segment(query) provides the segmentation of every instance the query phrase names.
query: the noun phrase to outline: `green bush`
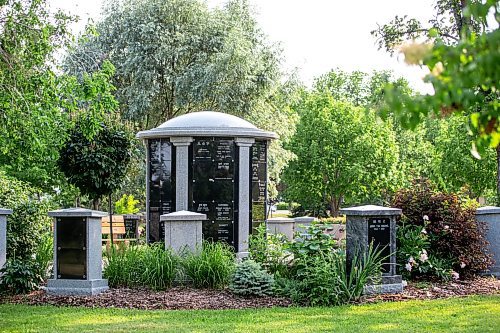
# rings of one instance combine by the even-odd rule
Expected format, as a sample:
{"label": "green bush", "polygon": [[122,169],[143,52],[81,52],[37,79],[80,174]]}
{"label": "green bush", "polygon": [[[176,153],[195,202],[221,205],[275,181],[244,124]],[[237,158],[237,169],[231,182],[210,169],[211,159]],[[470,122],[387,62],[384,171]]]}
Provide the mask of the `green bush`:
{"label": "green bush", "polygon": [[378,249],[374,249],[370,246],[368,253],[364,255],[356,256],[347,269],[346,255],[344,251],[340,250],[336,250],[331,252],[320,252],[315,256],[301,257],[299,265],[293,278],[294,282],[281,283],[284,289],[294,302],[302,305],[315,306],[325,306],[346,304],[350,302],[357,301],[363,293],[365,286],[370,283],[377,283],[381,275],[381,266],[384,259]]}
{"label": "green bush", "polygon": [[337,241],[331,235],[324,233],[331,225],[320,223],[313,223],[310,225],[306,226],[304,232],[295,235],[294,241],[291,245],[290,248],[296,258],[301,257],[309,257],[321,254],[326,254],[332,252],[332,250],[338,247]]}
{"label": "green bush", "polygon": [[39,288],[40,284],[44,282],[43,269],[36,261],[28,260],[10,259],[0,271],[0,291],[13,294],[23,294],[28,293]]}
{"label": "green bush", "polygon": [[179,265],[179,258],[173,254],[170,250],[165,250],[163,244],[156,244],[148,246],[138,245],[126,246],[124,245],[117,248],[112,248],[108,253],[106,257],[107,261],[104,268],[104,277],[107,278],[110,286],[115,287],[121,286],[128,287],[139,287],[144,286],[156,290],[162,290],[171,286],[175,280]]}
{"label": "green bush", "polygon": [[48,201],[39,199],[37,191],[27,184],[7,176],[0,170],[0,207],[12,209],[14,213],[8,217],[7,230],[7,257],[11,259],[17,259],[26,261],[31,259],[36,253],[38,245],[44,236],[50,229],[51,220],[47,214],[51,207]]}
{"label": "green bush", "polygon": [[277,273],[281,276],[288,276],[293,255],[288,249],[289,245],[287,238],[284,235],[267,233],[265,224],[260,224],[249,238],[249,246],[250,258],[258,263],[270,273],[275,274]]}
{"label": "green bush", "polygon": [[230,287],[231,291],[235,294],[243,296],[265,296],[272,295],[273,285],[274,281],[273,276],[268,273],[256,262],[252,260],[245,260],[237,265]]}
{"label": "green bush", "polygon": [[[484,234],[484,225],[476,222],[475,215],[477,206],[469,200],[465,200],[456,194],[439,192],[428,180],[419,179],[414,182],[412,187],[398,191],[393,199],[392,206],[403,209],[403,216],[406,226],[414,226],[427,236],[435,263],[439,263],[442,269],[447,269],[447,261],[452,265],[454,279],[460,276],[471,276],[482,270],[486,269],[491,263],[491,257],[487,252],[487,244]],[[409,241],[405,233],[399,232],[398,247],[405,246],[405,242]],[[398,262],[401,271],[406,268],[409,258],[404,261]],[[430,272],[425,272],[421,275],[412,270],[412,277],[425,277]],[[423,248],[417,250],[422,252]]]}
{"label": "green bush", "polygon": [[52,233],[46,232],[48,233],[43,234],[41,240],[36,249],[36,253],[35,254],[34,259],[40,269],[40,272],[44,280],[50,276],[52,269],[54,251],[53,244],[53,237]]}
{"label": "green bush", "polygon": [[184,272],[190,280],[194,287],[201,288],[223,288],[229,284],[235,267],[234,255],[232,249],[226,244],[218,242],[204,242],[201,249],[192,253],[188,253],[183,259]]}

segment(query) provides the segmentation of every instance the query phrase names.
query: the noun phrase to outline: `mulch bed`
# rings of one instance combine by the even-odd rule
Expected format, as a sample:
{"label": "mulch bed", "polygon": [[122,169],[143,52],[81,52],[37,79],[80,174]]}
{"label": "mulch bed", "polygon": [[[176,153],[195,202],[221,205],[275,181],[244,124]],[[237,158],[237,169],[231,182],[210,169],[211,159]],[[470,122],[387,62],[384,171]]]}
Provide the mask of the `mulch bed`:
{"label": "mulch bed", "polygon": [[[153,291],[145,289],[131,289],[125,288],[111,289],[101,294],[92,297],[88,296],[56,296],[48,295],[42,290],[26,295],[16,296],[0,297],[0,303],[39,305],[74,306],[116,308],[151,309],[167,309],[171,310],[186,309],[234,309],[280,307],[288,307],[293,304],[289,299],[273,297],[245,298],[236,296],[227,290],[219,290],[197,289],[176,287],[165,291]],[[431,283],[409,284],[401,294],[381,295],[364,297],[359,303],[369,303],[385,301],[402,301],[418,299],[433,299],[473,295],[500,294],[500,281],[493,278],[478,278],[468,281],[457,281],[445,283]]]}

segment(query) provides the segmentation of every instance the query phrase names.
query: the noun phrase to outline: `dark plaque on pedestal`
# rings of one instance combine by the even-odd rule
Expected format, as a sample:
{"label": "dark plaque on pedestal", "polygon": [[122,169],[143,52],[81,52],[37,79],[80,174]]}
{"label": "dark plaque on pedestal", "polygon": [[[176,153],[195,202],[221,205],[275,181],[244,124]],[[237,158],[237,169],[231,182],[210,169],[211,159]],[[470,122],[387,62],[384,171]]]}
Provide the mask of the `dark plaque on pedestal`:
{"label": "dark plaque on pedestal", "polygon": [[87,226],[86,218],[82,217],[60,217],[56,219],[57,237],[56,243],[57,253],[57,279],[86,279],[86,251],[86,224]]}
{"label": "dark plaque on pedestal", "polygon": [[260,223],[264,222],[266,218],[266,205],[267,197],[266,193],[267,185],[267,141],[256,141],[251,150],[251,186],[251,198],[252,202],[251,215],[251,231]]}
{"label": "dark plaque on pedestal", "polygon": [[389,272],[390,268],[390,235],[390,218],[385,218],[378,217],[376,218],[368,218],[368,239],[369,243],[373,243],[374,248],[378,248],[378,250],[382,250],[382,256],[387,258],[383,262],[382,269],[383,267],[383,272]]}

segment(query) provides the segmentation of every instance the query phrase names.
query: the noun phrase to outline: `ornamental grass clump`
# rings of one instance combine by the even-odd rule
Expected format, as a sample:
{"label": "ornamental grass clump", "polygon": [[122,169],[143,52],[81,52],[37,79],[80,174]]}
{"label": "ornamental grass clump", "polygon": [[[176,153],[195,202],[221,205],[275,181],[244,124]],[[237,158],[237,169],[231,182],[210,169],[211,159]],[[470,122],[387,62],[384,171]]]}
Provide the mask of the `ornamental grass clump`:
{"label": "ornamental grass clump", "polygon": [[234,294],[248,297],[249,296],[269,296],[273,294],[273,288],[274,280],[273,276],[263,269],[260,264],[250,259],[242,262],[237,266],[234,274],[232,280],[230,287],[231,290]]}
{"label": "ornamental grass clump", "polygon": [[139,287],[144,286],[156,290],[161,290],[166,289],[172,285],[176,277],[179,266],[179,258],[173,254],[170,250],[165,250],[162,244],[155,244],[148,246],[121,246],[117,248],[112,248],[107,254],[107,263],[104,268],[104,277],[107,278],[110,286],[115,287],[121,286],[126,287]]}
{"label": "ornamental grass clump", "polygon": [[191,284],[197,288],[211,288],[218,289],[226,287],[229,283],[235,267],[234,255],[232,249],[226,244],[218,242],[211,242],[205,241],[201,248],[196,251],[185,254],[182,263],[185,275],[189,278]]}

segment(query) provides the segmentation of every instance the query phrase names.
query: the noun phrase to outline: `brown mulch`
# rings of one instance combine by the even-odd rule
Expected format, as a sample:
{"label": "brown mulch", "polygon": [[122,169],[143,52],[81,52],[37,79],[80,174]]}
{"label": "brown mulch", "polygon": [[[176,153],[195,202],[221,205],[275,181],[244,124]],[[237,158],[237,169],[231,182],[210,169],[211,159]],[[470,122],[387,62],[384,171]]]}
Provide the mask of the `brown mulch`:
{"label": "brown mulch", "polygon": [[[289,299],[273,297],[261,297],[247,298],[239,297],[226,290],[195,289],[182,287],[177,287],[164,291],[153,291],[146,289],[132,289],[124,288],[112,289],[95,296],[55,296],[46,294],[42,289],[27,295],[0,297],[0,303],[39,305],[74,306],[116,308],[151,309],[167,309],[171,310],[186,309],[234,309],[280,307],[288,307],[293,304]],[[385,301],[402,301],[420,299],[434,299],[454,297],[461,297],[471,295],[500,295],[500,281],[493,278],[477,278],[473,280],[442,283],[410,283],[401,294],[393,294],[370,296],[365,297],[358,303],[371,303]]]}
{"label": "brown mulch", "polygon": [[363,298],[362,303],[370,303],[384,301],[401,301],[419,299],[436,299],[454,297],[462,297],[472,295],[500,295],[500,280],[490,277],[478,277],[472,280],[460,281],[455,281],[443,283],[436,282],[432,283],[409,283],[404,289],[403,293],[399,294],[391,294],[371,296]]}
{"label": "brown mulch", "polygon": [[269,297],[259,297],[247,298],[239,297],[226,290],[193,289],[191,288],[175,287],[165,291],[153,291],[146,289],[132,289],[124,288],[112,289],[94,296],[57,296],[49,295],[41,290],[33,292],[27,295],[16,296],[12,296],[0,299],[0,303],[39,305],[74,306],[116,308],[145,309],[167,309],[171,310],[186,309],[236,309],[255,308],[278,307],[287,307],[291,305],[291,301],[285,298]]}

